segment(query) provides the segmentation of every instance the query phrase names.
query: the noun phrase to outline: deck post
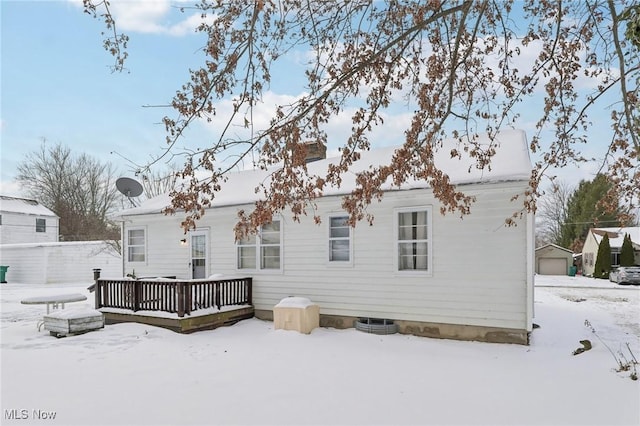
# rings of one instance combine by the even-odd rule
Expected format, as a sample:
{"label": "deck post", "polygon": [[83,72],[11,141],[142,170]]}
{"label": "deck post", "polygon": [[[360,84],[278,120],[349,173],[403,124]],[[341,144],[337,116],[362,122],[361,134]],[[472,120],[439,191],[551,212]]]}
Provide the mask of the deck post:
{"label": "deck post", "polygon": [[247,277],[249,278],[245,278],[245,282],[247,298],[246,303],[252,305],[252,277]]}
{"label": "deck post", "polygon": [[176,287],[177,295],[177,304],[178,302],[177,312],[179,317],[184,317],[185,313],[185,305],[184,282],[178,282]]}
{"label": "deck post", "polygon": [[221,305],[220,283],[221,282],[216,281],[215,283],[214,281],[215,296],[215,300],[214,302],[217,309],[220,309]]}
{"label": "deck post", "polygon": [[110,302],[111,302],[110,298],[111,296],[109,290],[109,283],[107,282],[101,282],[102,286],[103,284],[101,291],[102,295],[101,300],[101,306],[109,306]]}
{"label": "deck post", "polygon": [[97,309],[101,308],[102,300],[101,293],[102,295],[102,290],[101,283],[99,279],[95,279],[94,294],[94,299],[95,309]]}
{"label": "deck post", "polygon": [[184,284],[185,288],[184,293],[184,301],[185,299],[184,308],[185,314],[186,314],[190,315],[193,302],[192,297],[192,283],[190,282],[185,282]]}
{"label": "deck post", "polygon": [[139,281],[134,281],[133,284],[133,308],[134,312],[140,310],[140,302],[142,298],[141,295],[141,285]]}
{"label": "deck post", "polygon": [[94,286],[93,287],[95,293],[94,296],[94,301],[95,309],[101,308],[100,303],[101,305],[101,299],[100,294],[101,296],[100,286],[98,281],[100,278],[101,273],[101,269],[97,268],[96,267],[93,271]]}

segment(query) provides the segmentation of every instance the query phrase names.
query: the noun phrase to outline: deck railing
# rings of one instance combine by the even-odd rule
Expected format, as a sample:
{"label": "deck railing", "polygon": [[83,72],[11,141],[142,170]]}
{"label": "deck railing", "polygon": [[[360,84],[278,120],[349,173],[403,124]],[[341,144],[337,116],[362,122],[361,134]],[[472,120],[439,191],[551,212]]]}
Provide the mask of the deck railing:
{"label": "deck railing", "polygon": [[252,278],[234,278],[232,279],[179,281],[181,280],[130,280],[96,279],[93,288],[95,292],[95,304],[96,310],[103,307],[128,309],[134,311],[146,310],[177,313],[180,318],[197,310],[215,307],[220,308],[225,306],[236,305],[252,305]]}

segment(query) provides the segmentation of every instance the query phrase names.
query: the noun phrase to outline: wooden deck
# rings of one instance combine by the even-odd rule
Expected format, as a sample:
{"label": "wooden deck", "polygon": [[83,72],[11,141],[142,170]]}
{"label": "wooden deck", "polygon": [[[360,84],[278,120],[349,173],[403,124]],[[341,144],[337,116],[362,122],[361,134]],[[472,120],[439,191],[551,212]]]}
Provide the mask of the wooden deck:
{"label": "wooden deck", "polygon": [[147,315],[144,313],[129,312],[131,313],[113,312],[108,307],[101,310],[104,315],[106,325],[128,322],[132,322],[160,327],[181,333],[191,333],[197,331],[209,330],[224,326],[232,325],[241,320],[254,317],[254,306],[247,306],[220,312],[174,318],[151,315]]}
{"label": "wooden deck", "polygon": [[184,333],[215,328],[226,325],[230,325],[243,319],[254,317],[254,308],[252,304],[252,278],[238,278],[214,280],[203,280],[145,279],[138,280],[128,279],[117,280],[97,278],[92,287],[95,294],[95,307],[105,314],[105,324],[125,322],[135,322],[158,326]]}

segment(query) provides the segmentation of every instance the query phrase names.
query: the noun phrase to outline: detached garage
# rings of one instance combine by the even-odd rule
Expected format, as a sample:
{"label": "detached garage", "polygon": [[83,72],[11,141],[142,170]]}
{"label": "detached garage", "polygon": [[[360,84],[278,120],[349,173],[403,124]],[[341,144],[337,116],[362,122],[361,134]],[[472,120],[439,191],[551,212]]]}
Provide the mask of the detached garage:
{"label": "detached garage", "polygon": [[535,273],[542,275],[568,275],[570,266],[573,266],[573,254],[571,250],[562,247],[554,244],[550,244],[540,247],[535,250]]}

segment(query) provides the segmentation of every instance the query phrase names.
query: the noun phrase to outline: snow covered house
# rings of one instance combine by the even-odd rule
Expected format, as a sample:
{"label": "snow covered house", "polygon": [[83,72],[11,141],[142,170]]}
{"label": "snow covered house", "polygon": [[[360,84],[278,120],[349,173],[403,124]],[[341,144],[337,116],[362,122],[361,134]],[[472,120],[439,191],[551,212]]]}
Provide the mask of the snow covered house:
{"label": "snow covered house", "polygon": [[0,244],[32,243],[57,242],[59,233],[59,220],[58,216],[35,200],[5,196],[0,196]]}
{"label": "snow covered house", "polygon": [[84,282],[91,281],[93,276],[92,269],[98,268],[109,274],[119,274],[122,270],[120,256],[112,242],[99,241],[59,242],[59,217],[35,200],[0,195],[0,265],[9,267],[6,273],[6,281],[26,284],[63,283]]}
{"label": "snow covered house", "polygon": [[619,257],[625,234],[629,234],[634,251],[635,259],[635,264],[640,265],[640,227],[610,227],[608,228],[591,228],[588,232],[582,251],[582,260],[583,274],[586,276],[592,276],[594,272],[594,268],[600,243],[605,234],[608,234],[611,251],[611,262],[613,267],[619,266]]}
{"label": "snow covered house", "polygon": [[[470,215],[440,214],[438,201],[426,182],[409,182],[400,189],[388,186],[382,201],[371,205],[368,211],[376,216],[373,227],[363,223],[353,228],[346,225],[346,214],[341,207],[342,196],[354,186],[356,172],[387,161],[394,151],[392,147],[363,152],[361,158],[344,177],[341,188],[331,188],[318,200],[316,213],[323,218],[321,225],[306,217],[299,224],[284,215],[261,228],[258,236],[236,242],[233,230],[239,209],[249,210],[258,197],[253,189],[268,178],[268,171],[252,170],[230,174],[227,181],[193,231],[185,236],[180,226],[181,216],[165,216],[160,211],[170,203],[167,195],[148,200],[139,206],[117,213],[123,228],[123,270],[138,276],[175,276],[180,279],[206,277],[216,274],[252,277],[255,316],[273,320],[273,307],[286,296],[307,297],[320,307],[320,325],[341,328],[353,327],[357,318],[391,319],[402,333],[433,337],[527,344],[533,316],[534,236],[534,215],[525,213],[514,218],[517,226],[506,227],[505,220],[522,209],[521,199],[527,189],[531,166],[525,132],[514,130],[498,134],[499,145],[490,170],[479,170],[471,157],[451,158],[447,147],[438,151],[435,161],[466,194],[476,196]],[[322,159],[308,164],[310,172],[325,170],[332,159]]]}

